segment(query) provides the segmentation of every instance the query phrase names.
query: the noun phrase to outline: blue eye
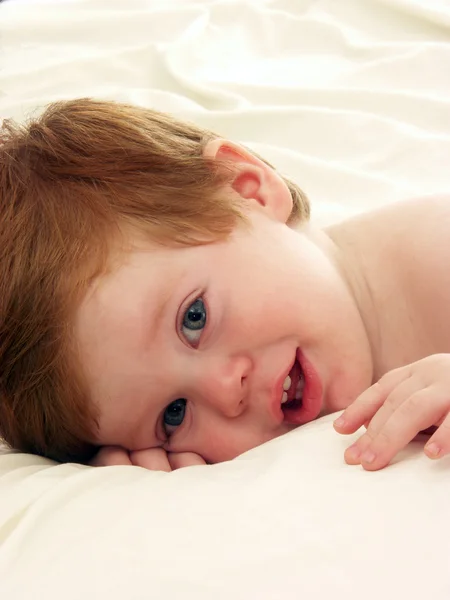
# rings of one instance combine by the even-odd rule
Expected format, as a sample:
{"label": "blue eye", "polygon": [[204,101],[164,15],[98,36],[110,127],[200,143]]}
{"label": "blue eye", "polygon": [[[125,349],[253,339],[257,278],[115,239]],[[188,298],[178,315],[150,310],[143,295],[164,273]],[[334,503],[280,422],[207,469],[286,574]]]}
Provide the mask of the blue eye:
{"label": "blue eye", "polygon": [[188,307],[183,316],[182,327],[182,333],[189,343],[195,347],[198,345],[203,330],[206,325],[207,317],[207,313],[205,305],[202,298],[198,298]]}
{"label": "blue eye", "polygon": [[174,433],[170,428],[175,428],[180,426],[184,420],[186,408],[186,399],[180,398],[169,404],[166,408],[164,412],[163,419],[163,423],[167,434]]}

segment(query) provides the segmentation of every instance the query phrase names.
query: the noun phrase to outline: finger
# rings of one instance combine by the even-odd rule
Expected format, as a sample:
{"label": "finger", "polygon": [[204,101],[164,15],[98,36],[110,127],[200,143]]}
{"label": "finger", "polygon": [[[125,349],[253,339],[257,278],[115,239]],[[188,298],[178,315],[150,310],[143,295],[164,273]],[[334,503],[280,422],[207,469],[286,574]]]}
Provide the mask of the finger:
{"label": "finger", "polygon": [[165,450],[161,448],[150,448],[131,452],[130,453],[130,457],[133,465],[140,466],[149,470],[170,472],[172,470]]}
{"label": "finger", "polygon": [[206,461],[199,455],[194,453],[188,452],[183,452],[179,453],[169,453],[168,456],[169,462],[173,470],[189,466],[200,465],[206,465]]}
{"label": "finger", "polygon": [[400,382],[391,392],[370,421],[365,423],[367,431],[351,446],[344,452],[344,458],[347,463],[351,465],[360,464],[361,455],[366,451],[372,442],[388,420],[403,402],[404,402],[417,391],[419,383],[411,377]]}
{"label": "finger", "polygon": [[395,412],[379,431],[375,435],[369,428],[365,435],[371,439],[371,443],[364,442],[364,450],[361,455],[360,461],[362,466],[368,470],[377,470],[388,465],[394,456],[414,438],[419,431],[432,425],[442,414],[445,409],[445,401],[438,397],[433,397],[433,392],[429,387],[416,392],[400,405]]}
{"label": "finger", "polygon": [[380,407],[371,420],[367,428],[367,432],[371,438],[375,438],[378,433],[380,432],[387,422],[399,408],[403,404],[409,400],[415,393],[423,389],[423,385],[417,378],[409,377],[402,381],[395,387],[391,391],[387,396],[384,402]]}
{"label": "finger", "polygon": [[450,416],[448,413],[440,425],[427,443],[424,450],[428,457],[434,459],[440,458],[450,453]]}
{"label": "finger", "polygon": [[92,466],[104,466],[127,465],[131,465],[132,463],[128,451],[121,447],[117,446],[106,446],[99,449],[99,451],[89,463]]}
{"label": "finger", "polygon": [[[421,391],[419,387],[421,383],[413,377],[409,377],[398,385],[391,393],[370,422],[367,427],[367,432],[345,451],[344,458],[348,465],[361,464],[361,456],[367,451],[384,427],[389,419],[396,418],[400,420],[399,427],[407,427],[411,419],[407,413],[403,419],[402,414],[394,416],[401,405],[407,403],[417,392]],[[401,438],[398,434],[392,445],[392,455],[390,461],[403,446],[397,447],[401,442]],[[433,393],[430,389],[425,400],[426,405],[421,408],[426,408],[430,401]],[[419,433],[420,429],[414,435],[404,443],[405,446],[408,443]],[[409,411],[415,409],[410,407],[406,409]],[[385,448],[386,452],[389,450]]]}
{"label": "finger", "polygon": [[420,434],[424,435],[428,435],[430,437],[433,435],[442,424],[447,417],[447,415],[445,415],[439,419],[431,426],[425,429],[420,431],[418,435]]}
{"label": "finger", "polygon": [[366,450],[372,442],[372,438],[369,437],[366,432],[353,444],[346,449],[344,453],[344,459],[347,464],[352,465],[356,465],[361,464],[361,456]]}
{"label": "finger", "polygon": [[438,428],[434,425],[430,427],[420,431],[417,436],[421,435],[425,435],[430,436],[434,434]]}
{"label": "finger", "polygon": [[390,371],[374,384],[362,393],[353,403],[348,406],[344,412],[334,423],[335,430],[343,434],[350,434],[356,431],[367,422],[371,420],[393,389],[409,376],[409,370],[405,367]]}

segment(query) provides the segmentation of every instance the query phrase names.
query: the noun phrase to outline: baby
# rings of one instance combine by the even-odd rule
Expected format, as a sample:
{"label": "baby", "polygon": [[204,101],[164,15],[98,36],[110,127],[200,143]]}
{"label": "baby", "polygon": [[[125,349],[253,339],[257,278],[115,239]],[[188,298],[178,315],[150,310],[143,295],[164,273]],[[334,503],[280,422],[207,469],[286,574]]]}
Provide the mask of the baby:
{"label": "baby", "polygon": [[320,230],[309,221],[309,203],[303,192],[252,151],[200,128],[149,109],[85,99],[52,104],[41,117],[24,127],[4,122],[0,145],[0,433],[13,448],[60,460],[110,464],[136,464],[152,469],[172,470],[186,465],[223,462],[325,414],[346,409],[334,423],[338,433],[349,434],[366,424],[366,432],[345,452],[345,461],[374,471],[383,467],[422,430],[436,427],[424,450],[430,458],[439,458],[450,450],[450,200],[440,196],[395,204]]}

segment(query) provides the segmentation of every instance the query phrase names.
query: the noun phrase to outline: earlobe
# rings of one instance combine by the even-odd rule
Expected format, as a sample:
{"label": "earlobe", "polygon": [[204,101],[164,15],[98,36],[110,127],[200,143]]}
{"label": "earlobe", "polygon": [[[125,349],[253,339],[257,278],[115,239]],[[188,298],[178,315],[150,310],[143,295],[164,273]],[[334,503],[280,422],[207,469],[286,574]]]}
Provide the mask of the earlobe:
{"label": "earlobe", "polygon": [[286,183],[274,169],[245,148],[227,140],[218,138],[209,141],[205,146],[203,154],[208,160],[232,163],[235,174],[231,187],[243,198],[248,201],[251,207],[252,200],[272,218],[286,223],[291,213],[293,204],[292,197]]}

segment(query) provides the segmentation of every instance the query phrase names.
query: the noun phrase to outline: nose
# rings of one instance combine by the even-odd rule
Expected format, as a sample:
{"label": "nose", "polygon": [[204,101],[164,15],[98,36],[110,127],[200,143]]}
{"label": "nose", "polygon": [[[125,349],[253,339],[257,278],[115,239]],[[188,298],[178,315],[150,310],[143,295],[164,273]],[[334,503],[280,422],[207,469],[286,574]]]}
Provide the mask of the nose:
{"label": "nose", "polygon": [[245,409],[249,392],[249,375],[251,371],[252,365],[251,359],[244,356],[235,356],[224,358],[214,357],[202,365],[202,373],[199,379],[200,383],[200,391],[203,401],[208,405],[225,416],[231,418],[239,416]]}

